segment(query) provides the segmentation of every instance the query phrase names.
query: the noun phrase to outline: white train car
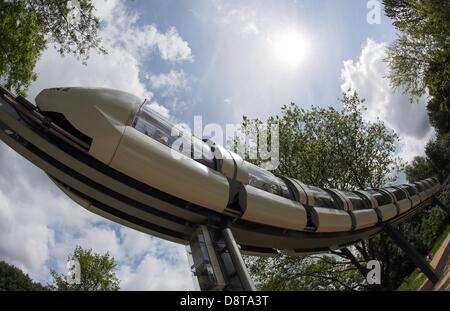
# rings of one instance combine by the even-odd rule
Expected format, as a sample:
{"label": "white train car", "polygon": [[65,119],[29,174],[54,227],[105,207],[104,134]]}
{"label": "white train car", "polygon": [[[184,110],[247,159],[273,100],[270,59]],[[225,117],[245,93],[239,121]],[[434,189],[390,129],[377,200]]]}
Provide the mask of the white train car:
{"label": "white train car", "polygon": [[347,245],[371,236],[380,231],[384,222],[395,222],[430,202],[431,198],[441,187],[433,178],[410,185],[353,191],[320,188],[286,176],[278,176],[244,160],[238,155],[210,141],[204,141],[185,132],[151,109],[143,100],[124,92],[108,89],[74,87],[43,90],[36,98],[37,108],[22,97],[16,97],[0,87],[0,139],[46,172],[50,177],[68,196],[88,210],[125,225],[178,243],[186,243],[196,224],[227,222],[244,252],[251,254],[270,255],[282,251],[290,253],[316,252]]}

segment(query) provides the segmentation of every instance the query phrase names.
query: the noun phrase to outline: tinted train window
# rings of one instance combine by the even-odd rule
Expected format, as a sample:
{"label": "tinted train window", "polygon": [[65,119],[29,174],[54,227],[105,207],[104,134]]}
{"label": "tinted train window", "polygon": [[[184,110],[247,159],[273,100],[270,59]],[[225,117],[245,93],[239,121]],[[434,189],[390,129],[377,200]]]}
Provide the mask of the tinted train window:
{"label": "tinted train window", "polygon": [[308,186],[314,196],[315,202],[314,206],[327,208],[336,209],[343,209],[343,204],[340,200],[336,195],[326,191],[323,189],[313,186]]}
{"label": "tinted train window", "polygon": [[386,205],[392,203],[392,199],[389,195],[378,190],[370,189],[371,190],[367,190],[376,200],[378,202],[378,206],[381,206]]}
{"label": "tinted train window", "polygon": [[428,179],[423,181],[428,185],[429,188],[432,188],[434,185],[432,181]]}
{"label": "tinted train window", "polygon": [[249,185],[257,188],[292,200],[293,198],[287,186],[283,180],[268,171],[261,168],[251,163],[247,162],[246,163],[248,169],[249,177]]}
{"label": "tinted train window", "polygon": [[430,189],[431,185],[425,181],[422,181],[420,182],[423,187],[425,190]]}
{"label": "tinted train window", "polygon": [[402,190],[397,188],[389,187],[387,188],[386,188],[389,192],[393,193],[397,200],[398,201],[402,200],[407,198],[407,197],[406,193]]}
{"label": "tinted train window", "polygon": [[430,189],[431,187],[431,185],[426,181],[424,180],[420,182],[424,189]]}
{"label": "tinted train window", "polygon": [[424,185],[420,182],[415,182],[414,184],[417,188],[419,191],[419,192],[423,192],[425,189]]}
{"label": "tinted train window", "polygon": [[418,192],[416,188],[414,187],[416,186],[410,185],[406,185],[401,188],[405,189],[408,192],[410,196],[413,196],[417,194]]}
{"label": "tinted train window", "polygon": [[335,206],[337,203],[338,209],[344,209],[344,203],[340,196],[333,191],[327,189],[323,189],[330,194],[333,199],[335,203]]}
{"label": "tinted train window", "polygon": [[[197,137],[192,136],[189,132],[185,131],[180,127],[173,124],[167,119],[144,104],[136,115],[133,125],[134,128],[149,137],[177,151],[189,156],[195,160],[211,168],[215,168],[215,164],[213,156],[209,146]],[[185,153],[185,144],[173,144],[181,137],[183,137],[191,144],[186,144],[189,149]]]}
{"label": "tinted train window", "polygon": [[371,203],[367,198],[362,195],[358,193],[347,191],[341,191],[351,202],[354,210],[370,209],[372,208]]}
{"label": "tinted train window", "polygon": [[437,183],[435,179],[430,178],[425,181],[427,181],[432,185],[430,186],[435,186]]}

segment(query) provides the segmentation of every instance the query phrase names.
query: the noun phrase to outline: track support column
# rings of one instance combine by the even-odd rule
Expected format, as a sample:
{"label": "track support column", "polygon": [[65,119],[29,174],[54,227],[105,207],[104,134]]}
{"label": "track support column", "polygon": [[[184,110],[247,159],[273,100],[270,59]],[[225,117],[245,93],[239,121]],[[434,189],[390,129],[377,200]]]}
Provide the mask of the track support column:
{"label": "track support column", "polygon": [[423,258],[423,257],[406,239],[399,231],[390,224],[384,224],[384,230],[393,241],[404,251],[407,256],[426,276],[433,284],[437,283],[439,279],[439,275],[436,272],[430,265],[427,260]]}
{"label": "track support column", "polygon": [[256,289],[246,267],[242,257],[240,251],[239,247],[235,240],[230,228],[225,228],[222,232],[223,238],[224,236],[226,246],[229,253],[236,272],[242,284],[243,290],[250,291],[255,291]]}
{"label": "track support column", "polygon": [[198,225],[186,248],[187,250],[192,272],[195,277],[194,282],[198,290],[206,291],[216,290],[230,291],[254,291],[256,289],[251,279],[241,255],[239,247],[235,240],[231,230],[227,227],[220,224]]}

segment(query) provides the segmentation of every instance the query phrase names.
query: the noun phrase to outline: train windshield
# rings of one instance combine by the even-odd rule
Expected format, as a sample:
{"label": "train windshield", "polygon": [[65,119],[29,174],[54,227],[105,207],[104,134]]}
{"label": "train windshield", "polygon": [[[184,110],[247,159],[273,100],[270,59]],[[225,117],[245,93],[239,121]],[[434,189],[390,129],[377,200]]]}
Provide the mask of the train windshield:
{"label": "train windshield", "polygon": [[[173,124],[166,118],[149,107],[148,105],[144,104],[136,115],[135,119],[132,126],[137,130],[160,143],[165,145],[172,149],[182,153],[191,157],[195,160],[211,168],[215,169],[215,162],[210,147],[200,139],[194,136],[188,131],[184,130],[181,126],[177,126]],[[188,148],[187,150],[183,148]]]}

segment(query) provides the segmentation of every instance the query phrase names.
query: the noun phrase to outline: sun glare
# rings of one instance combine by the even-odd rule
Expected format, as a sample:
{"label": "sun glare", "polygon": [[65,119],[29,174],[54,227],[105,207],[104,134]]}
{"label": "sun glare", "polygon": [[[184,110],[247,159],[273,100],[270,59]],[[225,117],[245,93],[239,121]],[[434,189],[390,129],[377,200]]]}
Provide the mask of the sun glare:
{"label": "sun glare", "polygon": [[308,49],[308,43],[306,39],[302,34],[297,31],[293,30],[288,30],[277,35],[272,38],[273,45],[276,58],[282,63],[288,66],[293,68],[298,66],[301,61],[305,59]]}

